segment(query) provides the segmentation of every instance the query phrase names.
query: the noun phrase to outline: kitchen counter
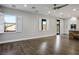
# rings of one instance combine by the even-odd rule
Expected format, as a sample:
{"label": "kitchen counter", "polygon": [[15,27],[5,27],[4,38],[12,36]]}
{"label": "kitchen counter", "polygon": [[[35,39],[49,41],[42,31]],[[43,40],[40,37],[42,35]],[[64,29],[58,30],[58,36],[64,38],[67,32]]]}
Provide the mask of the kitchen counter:
{"label": "kitchen counter", "polygon": [[79,39],[79,30],[69,30],[69,39]]}

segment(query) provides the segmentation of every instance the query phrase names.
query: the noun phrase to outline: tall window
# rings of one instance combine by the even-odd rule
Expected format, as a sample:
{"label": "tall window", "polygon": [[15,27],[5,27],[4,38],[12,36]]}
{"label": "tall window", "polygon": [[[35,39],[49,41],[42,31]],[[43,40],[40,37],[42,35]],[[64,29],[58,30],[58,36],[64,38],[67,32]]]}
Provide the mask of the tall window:
{"label": "tall window", "polygon": [[46,19],[42,19],[42,30],[45,31],[47,30],[47,20]]}
{"label": "tall window", "polygon": [[16,16],[10,15],[5,15],[4,18],[4,32],[16,32]]}

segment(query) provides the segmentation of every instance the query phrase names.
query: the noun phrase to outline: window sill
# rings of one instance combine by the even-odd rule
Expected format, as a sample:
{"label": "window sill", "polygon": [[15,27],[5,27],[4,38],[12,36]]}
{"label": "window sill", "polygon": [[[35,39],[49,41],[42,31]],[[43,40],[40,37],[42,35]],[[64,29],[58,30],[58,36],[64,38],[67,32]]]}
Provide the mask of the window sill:
{"label": "window sill", "polygon": [[11,34],[18,33],[22,33],[20,32],[4,32],[0,34]]}
{"label": "window sill", "polygon": [[3,32],[6,33],[18,33],[16,32]]}

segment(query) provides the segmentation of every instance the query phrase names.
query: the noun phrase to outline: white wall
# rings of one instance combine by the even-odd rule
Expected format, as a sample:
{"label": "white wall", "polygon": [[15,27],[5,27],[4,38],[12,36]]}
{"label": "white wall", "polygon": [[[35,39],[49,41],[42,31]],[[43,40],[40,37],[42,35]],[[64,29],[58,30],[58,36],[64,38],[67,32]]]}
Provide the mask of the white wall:
{"label": "white wall", "polygon": [[68,34],[68,19],[67,19],[65,20],[64,21],[64,34]]}
{"label": "white wall", "polygon": [[60,34],[64,34],[64,20],[62,19],[60,19]]}
{"label": "white wall", "polygon": [[77,19],[77,30],[79,30],[79,19]]}
{"label": "white wall", "polygon": [[[23,25],[22,32],[20,33],[6,33],[0,34],[0,42],[8,41],[11,40],[9,41],[13,40],[17,40],[23,38],[30,38],[34,37],[47,36],[51,35],[52,36],[56,35],[56,22],[55,18],[51,17],[52,16],[47,16],[43,15],[35,14],[27,12],[17,10],[9,9],[5,8],[7,9],[4,10],[6,14],[12,14],[18,16],[16,15],[22,16]],[[49,20],[49,27],[48,31],[40,31],[39,28],[39,19],[41,19],[44,18],[48,20]]]}

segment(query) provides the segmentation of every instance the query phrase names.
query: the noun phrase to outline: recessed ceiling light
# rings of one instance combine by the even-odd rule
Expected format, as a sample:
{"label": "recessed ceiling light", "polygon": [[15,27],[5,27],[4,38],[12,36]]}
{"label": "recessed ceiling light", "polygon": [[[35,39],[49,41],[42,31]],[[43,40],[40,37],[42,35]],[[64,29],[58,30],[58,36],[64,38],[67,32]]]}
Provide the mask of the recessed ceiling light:
{"label": "recessed ceiling light", "polygon": [[49,14],[52,12],[48,11],[48,15]]}
{"label": "recessed ceiling light", "polygon": [[73,11],[74,11],[78,10],[74,8]]}
{"label": "recessed ceiling light", "polygon": [[69,15],[68,13],[67,17],[71,17],[70,13]]}
{"label": "recessed ceiling light", "polygon": [[62,11],[60,14],[61,15],[63,15]]}
{"label": "recessed ceiling light", "polygon": [[57,10],[54,10],[54,14],[56,11]]}
{"label": "recessed ceiling light", "polygon": [[71,17],[71,21],[72,19],[73,21],[78,19],[75,17]]}
{"label": "recessed ceiling light", "polygon": [[24,7],[27,7],[27,4],[25,4]]}

